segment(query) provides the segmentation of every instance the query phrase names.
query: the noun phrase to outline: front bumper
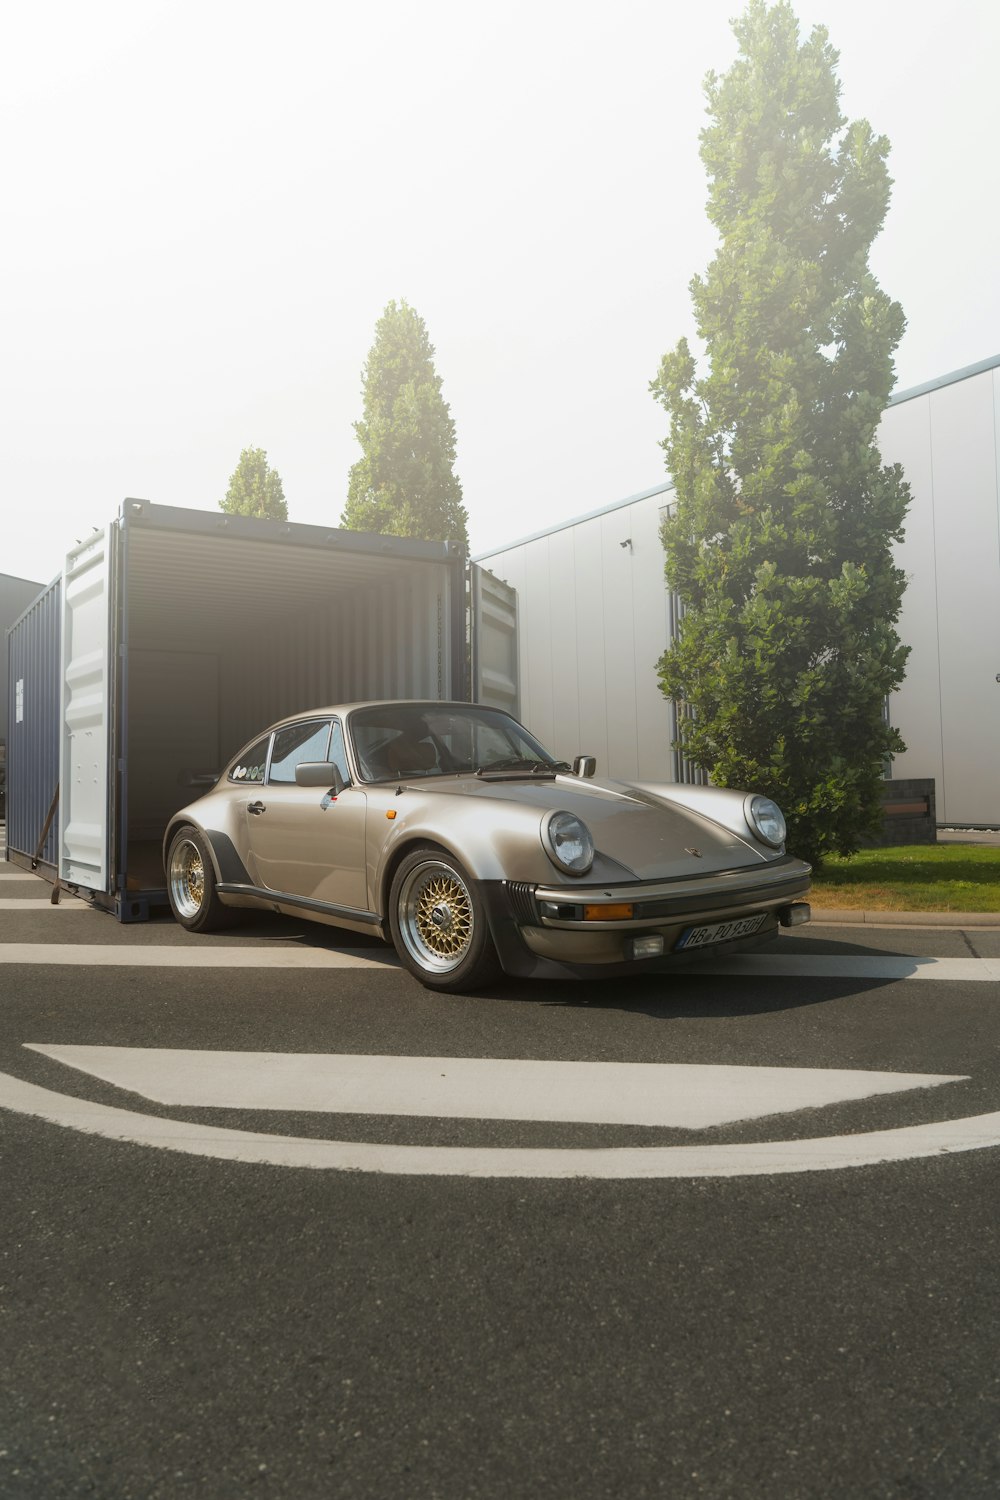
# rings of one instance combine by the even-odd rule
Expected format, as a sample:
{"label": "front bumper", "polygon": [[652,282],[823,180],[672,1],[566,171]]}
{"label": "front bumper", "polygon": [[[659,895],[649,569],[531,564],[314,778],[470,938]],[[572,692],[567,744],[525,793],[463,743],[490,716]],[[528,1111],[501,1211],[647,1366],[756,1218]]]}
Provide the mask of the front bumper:
{"label": "front bumper", "polygon": [[[756,871],[743,869],[684,880],[633,883],[603,887],[536,886],[513,882],[493,883],[485,889],[494,940],[504,970],[517,976],[587,977],[663,969],[688,964],[703,954],[752,948],[773,937],[779,926],[808,918],[808,909],[798,905],[810,888],[810,866],[785,855]],[[750,936],[713,942],[693,949],[678,949],[677,944],[688,928],[728,923],[761,914],[764,921]],[[661,938],[662,952],[652,957],[634,957],[634,939]],[[594,916],[603,908],[631,907],[632,916]]]}

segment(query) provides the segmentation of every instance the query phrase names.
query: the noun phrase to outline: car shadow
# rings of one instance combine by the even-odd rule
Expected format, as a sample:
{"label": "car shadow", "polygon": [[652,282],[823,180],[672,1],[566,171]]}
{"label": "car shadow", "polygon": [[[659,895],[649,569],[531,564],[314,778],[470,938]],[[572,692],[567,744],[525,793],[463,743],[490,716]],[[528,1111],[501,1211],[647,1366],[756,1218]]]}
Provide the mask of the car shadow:
{"label": "car shadow", "polygon": [[[894,957],[913,958],[906,950],[811,935],[790,940],[782,937],[748,952],[708,955],[703,968],[700,955],[660,969],[595,979],[523,978],[505,976],[477,990],[442,997],[469,1005],[489,999],[511,1004],[586,1011],[630,1012],[664,1020],[699,1017],[713,1019],[792,1011],[876,992],[898,982],[898,978],[784,975],[780,973],[717,975],[708,968],[712,958],[776,955],[782,946],[795,956]],[[238,934],[256,943],[274,942],[336,953],[357,954],[400,976],[419,993],[424,988],[404,970],[393,949],[375,936],[302,921],[285,915],[254,911],[237,924],[207,938],[222,943]]]}
{"label": "car shadow", "polygon": [[[851,979],[828,977],[799,981],[799,988],[792,991],[790,978],[749,976],[738,980],[687,973],[668,976],[628,978],[612,991],[613,981],[569,981],[523,982],[518,990],[481,991],[478,998],[488,994],[505,1000],[532,1003],[543,1007],[640,1014],[659,1020],[733,1018],[801,1010],[886,989],[894,981],[882,979]],[[808,983],[808,992],[800,988]]]}
{"label": "car shadow", "polygon": [[[780,972],[721,975],[711,972],[709,955],[703,968],[696,957],[679,965],[665,965],[659,970],[598,979],[505,979],[481,991],[478,995],[559,1008],[632,1012],[663,1020],[697,1017],[718,1018],[792,1011],[881,991],[907,977],[784,974]],[[783,943],[791,956],[914,959],[908,950],[826,938],[796,938],[792,950],[788,938],[779,938],[750,952],[716,953],[712,958],[731,957],[736,965],[741,958],[776,956]]]}

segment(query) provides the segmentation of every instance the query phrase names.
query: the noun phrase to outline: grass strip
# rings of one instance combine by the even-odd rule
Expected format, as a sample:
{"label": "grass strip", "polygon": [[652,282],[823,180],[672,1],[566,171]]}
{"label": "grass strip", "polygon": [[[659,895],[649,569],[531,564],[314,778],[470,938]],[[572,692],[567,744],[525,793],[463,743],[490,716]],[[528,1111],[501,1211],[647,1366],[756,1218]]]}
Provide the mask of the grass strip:
{"label": "grass strip", "polygon": [[862,850],[849,857],[830,857],[814,882],[809,899],[815,907],[911,911],[954,911],[1000,913],[1000,847],[950,844],[918,845]]}

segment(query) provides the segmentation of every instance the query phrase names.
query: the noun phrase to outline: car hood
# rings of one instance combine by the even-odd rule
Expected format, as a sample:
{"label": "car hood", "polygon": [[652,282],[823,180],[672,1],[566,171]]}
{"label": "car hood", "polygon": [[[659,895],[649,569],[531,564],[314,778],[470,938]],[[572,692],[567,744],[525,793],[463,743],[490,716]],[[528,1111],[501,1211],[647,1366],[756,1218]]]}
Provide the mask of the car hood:
{"label": "car hood", "polygon": [[629,869],[639,879],[668,878],[726,870],[777,857],[699,813],[660,801],[651,795],[565,775],[537,782],[524,777],[508,780],[468,777],[438,780],[422,779],[404,783],[408,790],[437,799],[462,798],[508,806],[510,816],[534,811],[539,817],[549,810],[564,810],[575,814],[590,828],[598,852]]}

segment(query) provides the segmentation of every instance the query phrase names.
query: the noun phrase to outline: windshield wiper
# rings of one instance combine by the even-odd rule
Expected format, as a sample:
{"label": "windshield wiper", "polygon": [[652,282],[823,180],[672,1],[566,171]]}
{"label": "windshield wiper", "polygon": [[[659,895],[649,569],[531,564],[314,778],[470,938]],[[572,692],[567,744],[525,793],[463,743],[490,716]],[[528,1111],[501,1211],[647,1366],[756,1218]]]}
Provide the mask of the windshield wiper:
{"label": "windshield wiper", "polygon": [[524,771],[532,775],[540,773],[552,774],[570,767],[564,762],[549,762],[523,757],[512,757],[487,763],[476,768],[476,774],[480,776],[496,772],[510,770]]}

